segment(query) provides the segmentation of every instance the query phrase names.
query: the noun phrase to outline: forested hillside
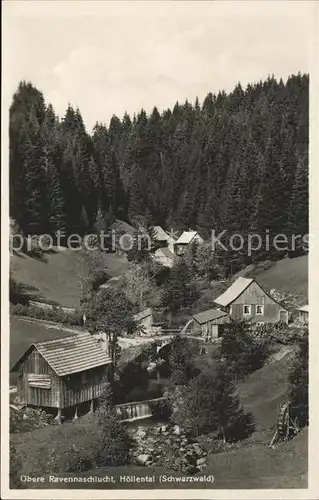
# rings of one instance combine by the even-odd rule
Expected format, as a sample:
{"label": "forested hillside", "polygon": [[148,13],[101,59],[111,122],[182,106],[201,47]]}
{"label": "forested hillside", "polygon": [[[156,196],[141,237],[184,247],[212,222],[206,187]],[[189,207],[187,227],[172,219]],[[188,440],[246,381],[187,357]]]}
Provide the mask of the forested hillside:
{"label": "forested hillside", "polygon": [[[10,110],[10,212],[24,234],[54,233],[58,229],[71,233],[83,234],[92,230],[96,222],[104,219],[107,225],[115,216],[133,223],[159,224],[168,229],[194,228],[221,231],[227,228],[228,234],[240,233],[245,237],[249,232],[263,234],[267,228],[270,235],[282,233],[288,234],[308,234],[308,75],[299,74],[290,77],[286,83],[272,78],[249,86],[244,90],[239,83],[232,93],[208,94],[202,103],[180,103],[160,113],[155,106],[150,116],[143,110],[131,117],[126,114],[122,119],[114,115],[108,125],[96,124],[91,136],[87,133],[80,111],[69,106],[63,118],[57,117],[52,106],[45,103],[45,96],[30,83],[21,82],[15,95]],[[278,257],[276,250],[272,256]]]}

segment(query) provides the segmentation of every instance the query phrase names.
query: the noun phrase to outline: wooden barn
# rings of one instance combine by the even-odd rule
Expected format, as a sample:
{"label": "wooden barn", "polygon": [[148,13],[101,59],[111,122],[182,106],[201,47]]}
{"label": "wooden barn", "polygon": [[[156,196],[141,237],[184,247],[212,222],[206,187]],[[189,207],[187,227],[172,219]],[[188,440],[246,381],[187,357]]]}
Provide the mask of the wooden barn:
{"label": "wooden barn", "polygon": [[56,409],[57,417],[60,421],[62,413],[78,417],[78,410],[82,410],[84,405],[93,410],[95,400],[99,398],[105,387],[105,383],[110,381],[112,365],[108,352],[102,348],[100,343],[90,333],[81,333],[72,336],[39,342],[32,344],[10,370],[17,373],[17,393],[21,402],[29,406],[38,407],[45,409]]}
{"label": "wooden barn", "polygon": [[191,324],[191,331],[193,335],[199,334],[203,336],[208,340],[217,338],[221,336],[223,329],[223,325],[229,322],[229,314],[223,311],[215,309],[211,309],[198,313],[192,317],[193,320]]}
{"label": "wooden barn", "polygon": [[309,317],[309,307],[308,305],[304,305],[297,310],[298,312],[298,319],[301,323],[306,324],[308,323]]}
{"label": "wooden barn", "polygon": [[153,312],[151,308],[147,308],[133,316],[133,319],[137,325],[141,333],[149,333],[151,329],[154,322]]}
{"label": "wooden barn", "polygon": [[253,279],[249,279],[240,277],[221,295],[214,301],[217,304],[226,312],[230,315],[231,319],[235,321],[249,321],[259,326],[265,323],[276,323],[280,321],[288,323],[288,311],[272,297]]}

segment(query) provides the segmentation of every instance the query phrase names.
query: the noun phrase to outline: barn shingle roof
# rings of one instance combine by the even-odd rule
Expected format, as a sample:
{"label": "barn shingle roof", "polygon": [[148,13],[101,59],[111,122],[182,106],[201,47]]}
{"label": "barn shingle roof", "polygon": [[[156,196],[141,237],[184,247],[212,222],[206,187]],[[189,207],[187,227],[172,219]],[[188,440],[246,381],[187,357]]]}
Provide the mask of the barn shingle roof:
{"label": "barn shingle roof", "polygon": [[221,317],[228,316],[228,313],[226,313],[217,309],[211,309],[204,311],[192,316],[198,324],[203,324],[210,321],[221,318]]}
{"label": "barn shingle roof", "polygon": [[59,376],[63,376],[84,371],[111,363],[111,360],[107,352],[103,350],[95,338],[89,333],[85,332],[67,337],[39,342],[32,344],[26,352],[13,368],[13,372],[25,356],[34,348],[39,352],[55,372]]}
{"label": "barn shingle roof", "polygon": [[169,236],[164,230],[161,226],[155,226],[153,227],[154,235],[155,239],[161,241],[168,241],[170,237]]}
{"label": "barn shingle roof", "polygon": [[214,300],[214,302],[220,305],[225,307],[232,303],[236,299],[243,293],[243,291],[255,280],[241,277],[239,277],[226,291]]}
{"label": "barn shingle roof", "polygon": [[298,310],[302,312],[306,312],[309,313],[309,305],[305,305],[298,308]]}
{"label": "barn shingle roof", "polygon": [[148,308],[138,313],[133,316],[134,321],[139,321],[151,315],[152,315],[152,309],[150,308]]}

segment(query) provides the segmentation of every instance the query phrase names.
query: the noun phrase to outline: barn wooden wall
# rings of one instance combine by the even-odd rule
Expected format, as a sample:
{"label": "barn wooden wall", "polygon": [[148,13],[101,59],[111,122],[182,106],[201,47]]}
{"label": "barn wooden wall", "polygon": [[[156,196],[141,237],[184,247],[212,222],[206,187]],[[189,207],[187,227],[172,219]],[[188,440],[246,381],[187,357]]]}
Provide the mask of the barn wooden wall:
{"label": "barn wooden wall", "polygon": [[[60,394],[59,379],[55,373],[36,349],[34,349],[25,360],[20,367],[17,382],[17,387],[18,395],[21,401],[27,404],[38,406],[57,407],[59,406]],[[30,387],[28,381],[28,373],[47,374],[51,376],[51,389],[46,389]]]}
{"label": "barn wooden wall", "polygon": [[60,407],[65,408],[97,398],[101,395],[105,387],[105,382],[110,381],[110,365],[107,365],[100,367],[84,372],[84,374],[74,374],[69,377],[64,377],[60,379]]}
{"label": "barn wooden wall", "polygon": [[[49,365],[35,348],[20,366],[17,381],[17,385],[18,397],[23,403],[40,407],[44,407],[65,408],[97,398],[100,396],[105,387],[105,382],[110,380],[110,374],[111,364],[102,367],[98,367],[79,374],[73,374],[69,377],[63,377],[59,378]],[[30,387],[28,380],[28,374],[32,373],[37,374],[48,374],[51,378],[51,388],[49,389]]]}
{"label": "barn wooden wall", "polygon": [[[261,288],[255,281],[231,304],[231,317],[237,321],[247,321],[252,318],[256,319],[257,321],[273,323],[280,320],[280,311],[284,309],[268,295]],[[243,304],[251,305],[251,315],[247,316],[243,314]],[[256,305],[264,305],[264,315],[256,315]]]}

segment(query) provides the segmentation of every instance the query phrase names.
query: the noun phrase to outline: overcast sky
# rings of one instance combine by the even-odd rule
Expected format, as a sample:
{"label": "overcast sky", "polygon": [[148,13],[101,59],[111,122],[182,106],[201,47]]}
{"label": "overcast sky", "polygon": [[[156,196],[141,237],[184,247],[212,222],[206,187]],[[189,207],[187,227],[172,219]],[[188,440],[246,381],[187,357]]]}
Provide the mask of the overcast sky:
{"label": "overcast sky", "polygon": [[21,79],[29,80],[44,93],[46,101],[51,102],[59,116],[63,115],[68,102],[79,107],[89,132],[96,121],[108,122],[113,113],[123,117],[125,110],[131,114],[143,108],[150,112],[155,104],[160,110],[173,106],[176,101],[194,100],[197,95],[202,102],[207,92],[230,91],[239,80],[243,85],[266,78],[270,74],[286,79],[291,73],[309,72],[310,45],[313,41],[315,11],[318,6],[317,2],[297,1],[276,1],[162,2],[52,1],[37,1],[3,2],[5,52],[3,62],[5,71],[3,84],[5,97],[11,97]]}

